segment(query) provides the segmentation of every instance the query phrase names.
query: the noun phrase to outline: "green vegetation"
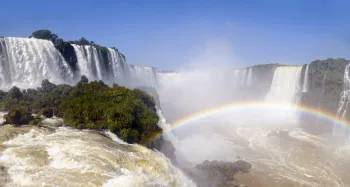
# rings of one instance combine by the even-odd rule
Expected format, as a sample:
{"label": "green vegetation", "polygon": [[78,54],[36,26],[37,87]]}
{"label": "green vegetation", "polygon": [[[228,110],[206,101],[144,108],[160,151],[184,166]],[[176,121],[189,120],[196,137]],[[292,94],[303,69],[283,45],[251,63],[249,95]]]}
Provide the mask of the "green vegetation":
{"label": "green vegetation", "polygon": [[40,29],[42,30],[38,30],[32,33],[33,34],[29,37],[31,38],[35,38],[48,40],[55,41],[57,38],[58,40],[58,35],[53,33],[49,30],[45,29]]}
{"label": "green vegetation", "polygon": [[22,92],[19,88],[14,87],[7,92],[0,92],[0,96],[1,110],[6,110],[9,112],[6,118],[6,122],[12,124],[31,124],[35,125],[40,124],[40,119],[31,117],[31,113],[35,113],[50,117],[54,114],[59,117],[63,117],[67,125],[81,129],[107,129],[116,134],[123,140],[129,143],[139,143],[145,145],[148,141],[152,134],[161,132],[161,129],[157,126],[158,118],[153,97],[138,89],[132,90],[116,85],[111,88],[101,81],[94,81],[89,83],[87,78],[83,76],[78,84],[74,87],[67,85],[56,85],[46,80],[42,81],[41,88],[23,90]]}

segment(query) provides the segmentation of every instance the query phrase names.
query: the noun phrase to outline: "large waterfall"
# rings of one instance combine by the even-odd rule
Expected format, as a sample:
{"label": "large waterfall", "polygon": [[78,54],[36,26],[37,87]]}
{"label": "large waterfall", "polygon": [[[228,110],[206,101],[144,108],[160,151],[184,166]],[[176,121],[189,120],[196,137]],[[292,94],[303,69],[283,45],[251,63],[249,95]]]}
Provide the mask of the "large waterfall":
{"label": "large waterfall", "polygon": [[24,88],[35,87],[39,85],[43,79],[48,79],[55,83],[64,83],[73,84],[79,80],[79,76],[84,75],[90,80],[102,80],[107,83],[117,83],[122,85],[132,87],[143,86],[150,86],[157,87],[158,81],[157,74],[155,68],[132,65],[127,64],[125,58],[115,49],[108,47],[107,56],[103,56],[102,52],[95,47],[90,45],[81,45],[71,44],[74,48],[75,53],[77,57],[77,70],[73,69],[65,60],[59,51],[55,47],[51,41],[31,38],[22,38],[6,37],[0,39],[0,88],[7,89],[15,85]]}
{"label": "large waterfall", "polygon": [[9,38],[0,38],[0,88],[7,88],[16,85],[22,87],[33,87],[38,85],[42,80],[46,78],[53,82],[58,83],[71,82],[73,78],[73,73],[69,66],[65,61],[60,52],[56,50],[52,42],[46,40],[22,38],[7,37]]}
{"label": "large waterfall", "polygon": [[274,73],[270,91],[268,93],[265,98],[266,101],[282,102],[288,104],[295,104],[295,99],[296,101],[295,95],[298,90],[298,83],[300,76],[301,70],[301,66],[297,66],[295,67],[277,67],[277,68]]}

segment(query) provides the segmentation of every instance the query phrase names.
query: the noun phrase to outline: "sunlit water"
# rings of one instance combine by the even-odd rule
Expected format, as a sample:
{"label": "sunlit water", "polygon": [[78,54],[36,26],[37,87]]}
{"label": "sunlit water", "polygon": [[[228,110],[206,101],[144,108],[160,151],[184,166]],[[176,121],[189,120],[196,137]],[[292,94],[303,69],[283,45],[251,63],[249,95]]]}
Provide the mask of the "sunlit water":
{"label": "sunlit water", "polygon": [[[131,145],[124,143],[111,133],[99,133],[91,131],[81,131],[63,127],[59,127],[52,130],[41,128],[33,128],[6,141],[2,142],[2,149],[0,155],[0,166],[3,166],[0,178],[0,184],[6,186],[69,186],[120,186],[124,187],[139,186],[194,186],[193,182],[188,179],[161,154],[150,150],[144,147],[136,145]],[[17,131],[13,127],[11,131]],[[2,127],[3,132],[7,130]]]}
{"label": "sunlit water", "polygon": [[[250,173],[238,173],[234,177],[239,183],[254,187],[322,187],[345,187],[350,186],[350,180],[348,176],[350,169],[350,144],[338,145],[331,143],[330,138],[312,135],[305,132],[297,128],[288,128],[289,136],[268,136],[269,130],[257,127],[239,127],[230,130],[220,127],[212,130],[213,134],[204,136],[195,133],[190,137],[184,137],[179,141],[182,142],[181,153],[186,155],[191,163],[197,164],[205,160],[216,160],[235,161],[238,154],[244,160],[253,165]],[[205,124],[198,122],[198,126]]]}

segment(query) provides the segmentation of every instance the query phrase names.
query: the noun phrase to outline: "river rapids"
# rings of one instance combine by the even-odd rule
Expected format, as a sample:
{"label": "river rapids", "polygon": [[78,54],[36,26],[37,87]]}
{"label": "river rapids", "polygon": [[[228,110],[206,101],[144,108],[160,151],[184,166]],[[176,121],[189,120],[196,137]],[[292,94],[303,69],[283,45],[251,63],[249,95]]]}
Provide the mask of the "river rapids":
{"label": "river rapids", "polygon": [[82,186],[87,187],[102,186],[106,187],[113,186],[137,187],[170,186],[174,187],[187,186],[196,186],[188,179],[176,168],[171,163],[163,154],[153,151],[141,146],[127,144],[123,142],[110,132],[81,131],[65,127],[49,128],[39,128],[2,126],[1,133],[0,174],[0,186],[16,187],[17,186],[35,187],[42,186],[62,186],[71,187]]}

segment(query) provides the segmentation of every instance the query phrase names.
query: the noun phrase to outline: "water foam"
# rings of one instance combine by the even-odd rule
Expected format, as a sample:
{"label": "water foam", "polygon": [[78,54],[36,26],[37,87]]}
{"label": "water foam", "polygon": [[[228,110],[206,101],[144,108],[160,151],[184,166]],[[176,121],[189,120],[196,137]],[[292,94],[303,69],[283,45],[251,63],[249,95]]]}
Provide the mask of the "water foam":
{"label": "water foam", "polygon": [[49,130],[34,128],[29,132],[2,143],[6,148],[0,156],[0,164],[6,167],[11,180],[6,186],[108,186],[113,185],[124,180],[123,186],[142,186],[142,184],[153,186],[196,186],[188,179],[165,158],[162,154],[137,145],[119,144],[120,140],[114,141],[95,132],[91,131],[81,131],[63,127],[59,127],[53,132]]}

